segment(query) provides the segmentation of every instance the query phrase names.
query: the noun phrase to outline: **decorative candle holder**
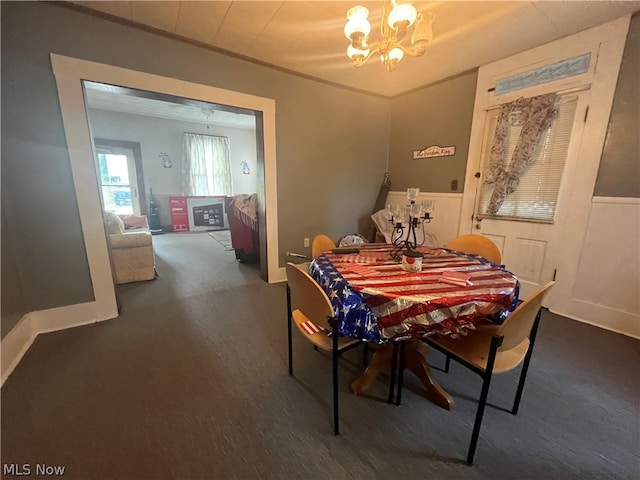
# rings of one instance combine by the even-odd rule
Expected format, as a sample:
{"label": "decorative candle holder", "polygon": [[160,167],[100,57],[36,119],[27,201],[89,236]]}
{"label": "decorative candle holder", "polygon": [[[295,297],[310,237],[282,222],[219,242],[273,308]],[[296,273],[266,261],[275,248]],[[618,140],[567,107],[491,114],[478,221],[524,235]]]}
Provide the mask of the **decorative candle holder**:
{"label": "decorative candle holder", "polygon": [[[394,248],[391,253],[391,257],[396,261],[400,261],[402,257],[403,251],[413,251],[418,246],[416,232],[416,227],[421,225],[424,233],[424,224],[431,221],[434,208],[434,200],[425,200],[418,203],[417,200],[420,192],[419,188],[407,188],[407,196],[409,204],[404,207],[397,205],[388,205],[387,207],[391,214],[391,222],[394,226],[394,230],[392,234],[392,241]],[[423,240],[420,245],[424,244],[424,239],[425,235],[423,233]]]}

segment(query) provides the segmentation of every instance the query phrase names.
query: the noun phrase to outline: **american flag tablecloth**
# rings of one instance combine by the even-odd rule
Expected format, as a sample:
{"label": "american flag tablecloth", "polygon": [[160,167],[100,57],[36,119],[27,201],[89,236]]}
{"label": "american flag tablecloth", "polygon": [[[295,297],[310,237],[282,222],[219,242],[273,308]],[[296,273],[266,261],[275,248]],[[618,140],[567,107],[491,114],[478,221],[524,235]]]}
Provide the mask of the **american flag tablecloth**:
{"label": "american flag tablecloth", "polygon": [[323,288],[331,300],[338,323],[340,334],[380,343],[393,339],[422,337],[436,332],[455,335],[463,333],[477,321],[488,316],[500,324],[517,305],[519,283],[513,274],[481,257],[443,249],[418,248],[424,255],[422,272],[406,273],[399,263],[390,258],[391,247],[371,244],[362,247],[359,253],[349,254],[324,253],[310,264],[310,274]]}

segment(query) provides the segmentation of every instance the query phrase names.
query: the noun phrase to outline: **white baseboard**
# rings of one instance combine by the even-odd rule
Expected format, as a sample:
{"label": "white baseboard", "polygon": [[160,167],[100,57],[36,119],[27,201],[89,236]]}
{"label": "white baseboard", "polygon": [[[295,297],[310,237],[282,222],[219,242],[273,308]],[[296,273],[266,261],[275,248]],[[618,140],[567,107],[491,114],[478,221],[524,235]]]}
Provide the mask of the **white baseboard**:
{"label": "white baseboard", "polygon": [[287,280],[286,271],[286,267],[280,267],[275,275],[274,275],[269,278],[269,283],[278,283],[283,282]]}
{"label": "white baseboard", "polygon": [[[580,318],[570,313],[561,311],[552,308],[548,309],[553,313],[559,315],[590,325],[606,330],[640,340],[640,330],[638,327],[640,320],[637,316],[632,316],[631,321],[620,324],[609,321],[600,323],[587,320],[584,318]],[[601,309],[605,311],[605,308]]]}
{"label": "white baseboard", "polygon": [[23,357],[35,339],[39,334],[95,323],[113,318],[109,314],[102,313],[96,301],[79,304],[31,312],[22,317],[16,325],[0,342],[1,358],[1,370],[0,387],[4,383]]}
{"label": "white baseboard", "polygon": [[0,345],[1,354],[0,357],[1,366],[0,385],[3,385],[6,380],[13,371],[29,348],[35,339],[37,334],[32,330],[31,315],[26,313],[18,322],[10,332],[1,340]]}

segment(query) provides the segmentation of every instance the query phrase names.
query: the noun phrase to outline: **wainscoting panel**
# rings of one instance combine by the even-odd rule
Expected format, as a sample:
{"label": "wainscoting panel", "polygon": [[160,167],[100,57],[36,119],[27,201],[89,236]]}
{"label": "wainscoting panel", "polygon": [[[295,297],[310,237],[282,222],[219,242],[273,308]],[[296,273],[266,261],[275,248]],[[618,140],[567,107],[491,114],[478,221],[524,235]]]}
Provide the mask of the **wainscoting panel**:
{"label": "wainscoting panel", "polygon": [[553,311],[560,314],[640,339],[640,198],[630,198],[594,197],[586,236],[583,243],[578,271],[568,301],[561,301]]}

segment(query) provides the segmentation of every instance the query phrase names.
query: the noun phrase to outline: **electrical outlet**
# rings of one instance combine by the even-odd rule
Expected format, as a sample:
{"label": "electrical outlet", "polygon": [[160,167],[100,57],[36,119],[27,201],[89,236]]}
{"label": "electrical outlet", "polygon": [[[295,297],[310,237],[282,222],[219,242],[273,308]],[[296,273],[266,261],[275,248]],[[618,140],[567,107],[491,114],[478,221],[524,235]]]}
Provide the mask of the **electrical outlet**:
{"label": "electrical outlet", "polygon": [[309,247],[310,243],[309,242],[309,238],[307,237],[305,237],[303,241],[303,246],[305,247]]}

